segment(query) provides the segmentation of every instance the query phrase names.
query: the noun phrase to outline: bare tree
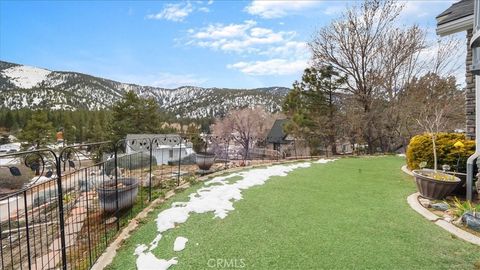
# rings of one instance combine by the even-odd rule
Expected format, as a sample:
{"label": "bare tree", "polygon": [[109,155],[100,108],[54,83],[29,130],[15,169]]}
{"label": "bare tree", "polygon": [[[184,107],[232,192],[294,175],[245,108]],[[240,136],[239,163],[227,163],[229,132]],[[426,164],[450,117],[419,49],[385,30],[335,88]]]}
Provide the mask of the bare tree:
{"label": "bare tree", "polygon": [[313,55],[313,59],[316,65],[331,65],[335,70],[348,77],[346,84],[347,92],[353,96],[362,113],[363,137],[369,148],[369,152],[373,152],[375,143],[380,136],[375,134],[379,119],[377,114],[379,110],[375,110],[374,106],[383,104],[379,100],[394,100],[399,84],[404,84],[412,73],[418,57],[418,53],[424,48],[424,41],[425,33],[416,26],[405,28],[397,27],[397,20],[403,6],[392,0],[368,0],[359,6],[355,6],[349,9],[337,20],[333,21],[330,25],[320,29],[309,44]]}
{"label": "bare tree", "polygon": [[223,119],[217,119],[211,128],[213,135],[225,138],[230,137],[243,147],[244,160],[246,159],[250,148],[260,139],[264,139],[272,127],[275,119],[278,119],[279,115],[273,115],[266,112],[265,108],[259,106],[254,108],[246,108],[229,112]]}
{"label": "bare tree", "polygon": [[[416,122],[417,130],[421,130],[429,134],[432,139],[434,159],[434,170],[437,171],[436,135],[440,132],[455,129],[459,124],[459,119],[462,119],[463,113],[464,96],[462,91],[458,90],[454,77],[443,78],[433,73],[429,73],[419,79],[415,79],[410,83],[404,96],[407,112],[404,117]],[[408,125],[414,127],[414,122]]]}

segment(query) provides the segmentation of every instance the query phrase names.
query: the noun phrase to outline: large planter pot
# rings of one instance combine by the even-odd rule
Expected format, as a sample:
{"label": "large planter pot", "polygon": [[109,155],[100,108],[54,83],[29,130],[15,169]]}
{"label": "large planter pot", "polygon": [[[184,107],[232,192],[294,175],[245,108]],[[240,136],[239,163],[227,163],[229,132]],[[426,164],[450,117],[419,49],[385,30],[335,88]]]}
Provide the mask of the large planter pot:
{"label": "large planter pot", "polygon": [[134,203],[136,199],[138,193],[138,189],[139,183],[138,179],[132,178],[119,178],[116,186],[114,180],[105,181],[101,186],[97,187],[97,191],[99,200],[100,208],[105,212],[113,212],[117,210],[117,189],[118,191],[118,210],[120,210],[131,207]]}
{"label": "large planter pot", "polygon": [[214,163],[215,159],[215,154],[211,153],[197,153],[196,156],[196,163],[200,170],[209,170]]}
{"label": "large planter pot", "polygon": [[418,190],[423,197],[430,199],[435,199],[439,200],[450,194],[457,186],[461,181],[458,177],[438,172],[436,173],[446,177],[450,177],[452,180],[447,181],[434,179],[428,175],[434,172],[431,170],[414,170],[413,172]]}
{"label": "large planter pot", "polygon": [[458,173],[460,174],[455,174],[453,175],[457,176],[460,180],[461,181],[452,192],[451,194],[461,196],[465,196],[467,188],[466,187],[466,174],[462,174]]}

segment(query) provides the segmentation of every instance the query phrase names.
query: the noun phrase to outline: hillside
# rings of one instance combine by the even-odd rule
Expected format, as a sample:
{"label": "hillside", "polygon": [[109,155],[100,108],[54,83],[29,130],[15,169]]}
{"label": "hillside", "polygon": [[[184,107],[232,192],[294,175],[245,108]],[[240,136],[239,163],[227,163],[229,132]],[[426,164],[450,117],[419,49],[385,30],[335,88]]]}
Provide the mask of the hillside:
{"label": "hillside", "polygon": [[289,88],[277,87],[250,89],[205,88],[190,86],[185,86],[174,89],[170,89],[124,83],[74,72],[52,71],[45,69],[0,61],[0,109],[42,108],[74,110],[82,108],[92,110],[106,108],[112,105],[126,91],[132,90],[142,97],[152,97],[159,103],[162,108],[178,117],[199,118],[215,116],[219,116],[232,109],[241,108],[249,106],[262,105],[266,107],[268,111],[273,112],[280,110],[282,100],[288,92]]}

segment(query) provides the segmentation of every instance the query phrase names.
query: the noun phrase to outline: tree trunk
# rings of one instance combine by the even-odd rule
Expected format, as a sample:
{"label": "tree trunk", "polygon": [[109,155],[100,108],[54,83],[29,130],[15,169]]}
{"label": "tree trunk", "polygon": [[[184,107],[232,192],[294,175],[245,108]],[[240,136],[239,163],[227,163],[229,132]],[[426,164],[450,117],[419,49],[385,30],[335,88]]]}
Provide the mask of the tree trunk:
{"label": "tree trunk", "polygon": [[329,142],[331,149],[332,155],[337,155],[336,144],[335,136],[334,135],[330,135],[329,138]]}
{"label": "tree trunk", "polygon": [[437,172],[437,160],[436,143],[436,134],[434,133],[432,133],[432,144],[433,148],[434,162],[434,172]]}

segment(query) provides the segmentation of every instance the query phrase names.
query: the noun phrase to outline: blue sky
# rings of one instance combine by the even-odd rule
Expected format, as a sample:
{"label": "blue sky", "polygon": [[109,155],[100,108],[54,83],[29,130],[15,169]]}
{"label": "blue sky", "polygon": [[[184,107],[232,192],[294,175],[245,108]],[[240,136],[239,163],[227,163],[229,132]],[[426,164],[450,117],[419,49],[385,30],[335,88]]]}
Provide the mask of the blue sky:
{"label": "blue sky", "polygon": [[[50,1],[0,1],[0,60],[59,70],[75,71],[125,82],[172,88],[184,85],[211,87],[247,88],[271,86],[283,86],[290,87],[295,80],[299,79],[310,57],[306,44],[316,29],[328,24],[351,2],[341,1],[192,1],[186,2],[122,1]],[[450,6],[455,1],[407,1],[402,16],[402,23],[407,24],[417,23],[429,31],[429,39],[435,39],[435,16]]]}

